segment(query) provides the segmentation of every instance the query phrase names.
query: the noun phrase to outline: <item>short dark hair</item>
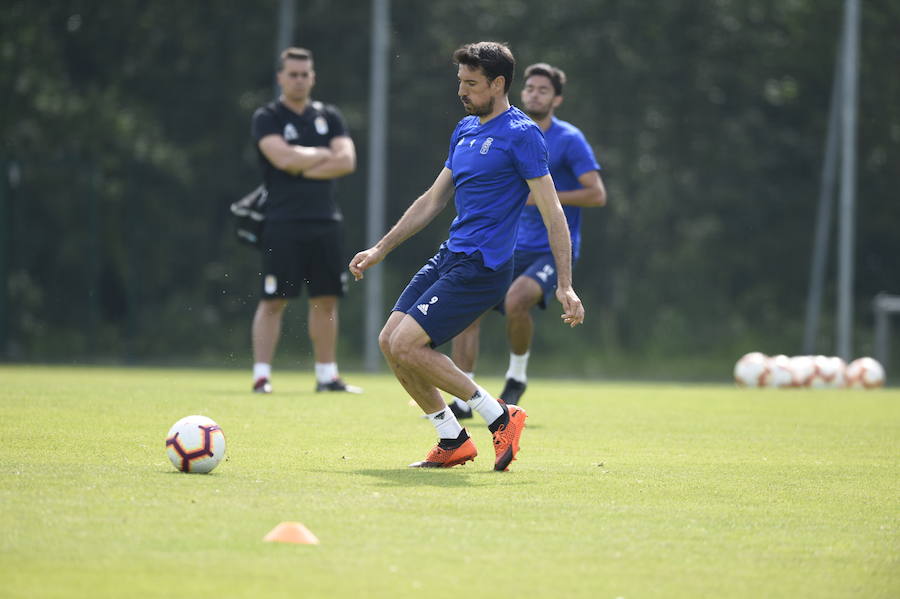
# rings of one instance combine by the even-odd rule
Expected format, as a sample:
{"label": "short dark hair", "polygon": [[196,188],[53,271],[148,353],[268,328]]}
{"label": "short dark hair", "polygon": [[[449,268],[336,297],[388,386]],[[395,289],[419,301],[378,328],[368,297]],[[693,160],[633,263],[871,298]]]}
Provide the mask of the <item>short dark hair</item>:
{"label": "short dark hair", "polygon": [[562,95],[562,91],[567,79],[565,74],[562,70],[547,63],[538,63],[528,66],[525,70],[523,79],[526,81],[532,76],[538,75],[547,77],[551,81],[556,95]]}
{"label": "short dark hair", "polygon": [[471,68],[481,68],[490,82],[499,76],[505,76],[504,92],[508,93],[513,79],[515,67],[515,58],[506,43],[483,41],[464,45],[456,50],[453,54],[454,63],[458,65],[465,65]]}
{"label": "short dark hair", "polygon": [[313,61],[313,55],[311,51],[307,49],[298,47],[290,47],[281,52],[277,69],[279,71],[283,70],[287,60],[291,59],[298,60],[307,60],[311,62]]}

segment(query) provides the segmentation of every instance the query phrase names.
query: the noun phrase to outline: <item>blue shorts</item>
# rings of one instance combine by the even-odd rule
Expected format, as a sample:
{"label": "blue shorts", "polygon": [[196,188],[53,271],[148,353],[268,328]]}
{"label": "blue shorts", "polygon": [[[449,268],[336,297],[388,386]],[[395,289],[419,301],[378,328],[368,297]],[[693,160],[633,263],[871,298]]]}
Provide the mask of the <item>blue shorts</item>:
{"label": "blue shorts", "polygon": [[[521,276],[526,276],[537,282],[542,291],[542,296],[537,305],[542,309],[547,309],[548,297],[552,297],[557,287],[557,275],[554,257],[550,252],[526,252],[516,251],[514,259],[513,281]],[[494,308],[501,313],[506,313],[502,302]]]}
{"label": "blue shorts", "polygon": [[433,348],[452,339],[484,313],[502,301],[512,280],[513,270],[512,259],[495,270],[484,266],[480,252],[469,255],[462,253],[452,252],[442,245],[440,249],[414,276],[393,307],[393,311],[403,312],[414,318],[430,337]]}

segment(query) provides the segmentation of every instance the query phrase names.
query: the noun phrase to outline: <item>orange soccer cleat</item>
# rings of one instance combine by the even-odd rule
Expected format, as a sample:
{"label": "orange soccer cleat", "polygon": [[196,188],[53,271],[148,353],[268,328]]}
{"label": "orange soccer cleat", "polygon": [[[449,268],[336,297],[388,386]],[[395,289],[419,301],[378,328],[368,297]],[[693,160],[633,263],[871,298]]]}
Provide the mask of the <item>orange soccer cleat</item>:
{"label": "orange soccer cleat", "polygon": [[466,462],[474,459],[477,455],[477,450],[471,439],[467,438],[459,447],[452,449],[446,449],[442,448],[438,445],[431,450],[423,461],[416,462],[409,465],[412,468],[449,468]]}
{"label": "orange soccer cleat", "polygon": [[524,428],[527,415],[524,410],[514,405],[507,405],[509,421],[493,433],[493,439],[496,457],[494,471],[506,471],[510,463],[515,459],[519,449],[519,441]]}

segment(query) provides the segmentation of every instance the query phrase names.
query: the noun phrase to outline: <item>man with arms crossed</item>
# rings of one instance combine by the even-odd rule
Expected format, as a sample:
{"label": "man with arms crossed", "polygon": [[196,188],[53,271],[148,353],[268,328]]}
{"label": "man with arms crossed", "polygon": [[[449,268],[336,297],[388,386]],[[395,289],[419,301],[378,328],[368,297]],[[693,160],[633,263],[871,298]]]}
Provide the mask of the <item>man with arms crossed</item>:
{"label": "man with arms crossed", "polygon": [[563,307],[562,321],[574,327],[583,321],[585,311],[571,283],[571,247],[567,225],[549,173],[547,148],[539,128],[527,115],[509,104],[508,95],[516,61],[507,46],[493,42],[482,42],[461,46],[452,56],[458,66],[459,96],[469,116],[461,120],[451,136],[448,159],[430,188],[411,205],[391,230],[373,247],[358,253],[348,266],[358,281],[367,269],[382,261],[394,248],[427,225],[443,209],[454,194],[457,215],[450,227],[449,237],[410,282],[397,301],[379,337],[380,347],[399,381],[435,427],[440,441],[424,458],[410,467],[451,467],[475,459],[477,449],[441,396],[439,389],[458,397],[467,397],[467,404],[484,419],[493,435],[496,471],[506,470],[517,453],[526,415],[521,408],[504,404],[479,387],[434,347],[451,339],[502,299],[512,279],[512,259],[519,216],[530,192],[548,230],[551,247],[559,265],[557,296]]}
{"label": "man with arms crossed", "polygon": [[[521,98],[524,111],[539,125],[545,136],[550,156],[550,172],[568,223],[574,261],[579,257],[581,208],[606,205],[606,191],[599,174],[600,166],[581,131],[569,123],[555,117],[554,113],[563,100],[562,92],[566,77],[564,71],[545,63],[537,63],[526,68]],[[533,332],[532,308],[536,305],[546,310],[547,299],[555,290],[557,282],[556,264],[540,213],[529,198],[520,220],[515,255],[514,280],[498,310],[505,314],[510,356],[505,385],[500,397],[508,404],[517,405],[526,387],[526,372]],[[451,357],[458,367],[473,379],[478,352],[480,323],[480,318],[453,340]],[[455,398],[450,405],[457,418],[472,418],[472,413],[465,401]]]}
{"label": "man with arms crossed", "polygon": [[258,109],[253,116],[251,130],[257,149],[267,191],[266,220],[262,235],[262,295],[252,325],[254,392],[271,393],[271,364],[280,335],[283,314],[289,299],[299,297],[302,283],[306,284],[309,295],[308,329],[314,352],[317,391],[361,391],[340,380],[336,362],[338,299],[344,292],[346,276],[343,265],[343,217],[335,201],[335,179],[355,171],[355,148],[342,116],[335,107],[311,100],[310,93],[315,83],[312,52],[301,48],[288,48],[281,55],[277,79],[283,93],[279,99]]}

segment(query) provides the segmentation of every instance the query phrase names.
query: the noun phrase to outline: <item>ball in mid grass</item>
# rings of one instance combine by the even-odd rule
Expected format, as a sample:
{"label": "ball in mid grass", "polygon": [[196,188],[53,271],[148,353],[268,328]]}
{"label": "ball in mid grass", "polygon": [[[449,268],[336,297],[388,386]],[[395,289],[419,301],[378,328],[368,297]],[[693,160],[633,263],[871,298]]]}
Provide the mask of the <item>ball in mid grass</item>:
{"label": "ball in mid grass", "polygon": [[759,387],[764,385],[765,378],[768,372],[768,357],[760,352],[750,352],[741,357],[736,363],[734,369],[734,379],[737,385],[744,387]]}
{"label": "ball in mid grass", "polygon": [[883,387],[885,380],[885,371],[881,364],[876,360],[870,357],[862,357],[851,362],[847,367],[845,372],[846,384],[848,387],[869,389]]}
{"label": "ball in mid grass", "polygon": [[784,388],[794,386],[794,375],[790,358],[784,354],[780,354],[775,356],[770,357],[768,361],[768,370],[767,374],[764,378],[765,387]]}
{"label": "ball in mid grass", "polygon": [[844,386],[845,382],[844,376],[845,372],[846,364],[840,357],[834,356],[818,355],[814,357],[815,371],[809,385],[815,388],[839,388]]}
{"label": "ball in mid grass", "polygon": [[791,365],[791,369],[793,376],[793,381],[792,385],[796,387],[809,387],[811,384],[816,374],[816,364],[813,356],[804,355],[790,357]]}
{"label": "ball in mid grass", "polygon": [[169,458],[177,470],[190,473],[207,473],[214,469],[225,455],[226,443],[223,431],[212,419],[201,415],[192,415],[181,419],[174,424],[169,431],[166,440],[166,450]]}

